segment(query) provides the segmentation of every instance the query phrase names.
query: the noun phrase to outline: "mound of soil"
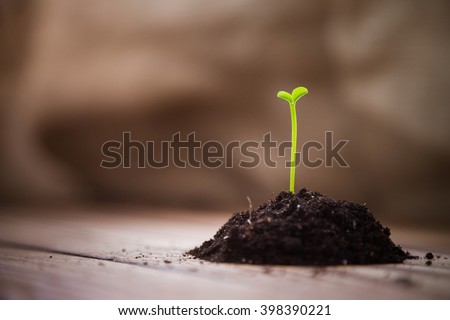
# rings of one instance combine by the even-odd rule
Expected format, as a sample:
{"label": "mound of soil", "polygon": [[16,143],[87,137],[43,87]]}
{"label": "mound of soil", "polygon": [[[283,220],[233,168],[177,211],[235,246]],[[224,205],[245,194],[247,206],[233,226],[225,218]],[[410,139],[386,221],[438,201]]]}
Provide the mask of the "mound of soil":
{"label": "mound of soil", "polygon": [[226,262],[256,264],[300,265],[330,265],[399,263],[412,257],[391,241],[389,228],[383,227],[365,206],[346,201],[332,199],[317,192],[311,192],[305,188],[296,194],[282,192],[273,200],[262,205],[256,210],[240,212],[234,215],[226,224],[221,227],[214,237],[188,253],[198,258],[215,262]]}

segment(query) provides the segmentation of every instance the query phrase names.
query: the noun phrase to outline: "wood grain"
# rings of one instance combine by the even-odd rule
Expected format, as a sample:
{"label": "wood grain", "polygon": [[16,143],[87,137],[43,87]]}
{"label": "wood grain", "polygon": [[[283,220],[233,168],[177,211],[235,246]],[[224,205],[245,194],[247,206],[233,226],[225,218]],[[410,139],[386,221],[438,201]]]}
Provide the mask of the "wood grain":
{"label": "wood grain", "polygon": [[[0,216],[0,298],[7,299],[349,299],[450,299],[450,261],[447,257],[449,240],[447,234],[436,234],[400,229],[398,233],[393,229],[394,239],[401,239],[400,244],[415,254],[423,256],[425,252],[413,248],[426,248],[428,242],[435,246],[428,249],[442,257],[434,260],[431,266],[427,266],[424,259],[412,260],[403,264],[389,265],[317,267],[259,266],[209,263],[184,255],[185,251],[210,238],[228,218],[228,214],[119,209],[109,210],[36,211],[3,211]],[[436,247],[442,252],[434,252]]]}

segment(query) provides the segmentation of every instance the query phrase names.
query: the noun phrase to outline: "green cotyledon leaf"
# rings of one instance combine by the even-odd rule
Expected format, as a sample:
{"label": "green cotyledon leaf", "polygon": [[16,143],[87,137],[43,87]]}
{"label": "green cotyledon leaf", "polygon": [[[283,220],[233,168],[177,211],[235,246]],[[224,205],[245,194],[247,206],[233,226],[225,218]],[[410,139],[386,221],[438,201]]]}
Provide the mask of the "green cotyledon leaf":
{"label": "green cotyledon leaf", "polygon": [[309,90],[304,87],[296,87],[292,92],[292,101],[295,102],[303,96],[307,94]]}
{"label": "green cotyledon leaf", "polygon": [[290,103],[294,102],[293,101],[292,97],[288,92],[284,91],[280,91],[277,93],[277,97],[285,100],[289,102]]}

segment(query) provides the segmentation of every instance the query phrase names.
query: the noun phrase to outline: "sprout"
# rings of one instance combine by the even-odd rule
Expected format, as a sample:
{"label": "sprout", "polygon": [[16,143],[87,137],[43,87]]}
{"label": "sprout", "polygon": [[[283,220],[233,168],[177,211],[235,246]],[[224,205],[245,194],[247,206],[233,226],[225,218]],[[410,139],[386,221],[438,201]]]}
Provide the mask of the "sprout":
{"label": "sprout", "polygon": [[290,175],[290,192],[295,194],[295,187],[294,189],[295,179],[296,156],[297,134],[297,126],[296,107],[296,103],[300,98],[308,93],[308,89],[304,87],[297,87],[292,91],[292,95],[284,91],[278,91],[277,97],[285,100],[289,102],[291,114],[292,127],[291,150]]}

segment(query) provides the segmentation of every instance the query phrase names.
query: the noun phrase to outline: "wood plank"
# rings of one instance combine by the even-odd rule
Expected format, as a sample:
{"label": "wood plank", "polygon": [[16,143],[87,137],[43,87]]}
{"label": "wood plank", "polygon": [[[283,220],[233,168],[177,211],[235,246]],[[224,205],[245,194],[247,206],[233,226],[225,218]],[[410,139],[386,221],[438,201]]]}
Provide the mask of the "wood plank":
{"label": "wood plank", "polygon": [[[390,265],[319,267],[254,266],[231,264],[218,264],[206,262],[184,256],[184,252],[211,236],[229,215],[221,214],[200,214],[191,212],[145,211],[120,211],[115,214],[84,210],[83,212],[49,212],[32,215],[28,212],[13,212],[0,216],[0,298],[79,299],[187,299],[347,299],[433,299],[450,298],[450,263],[445,253],[430,266],[426,266],[423,260],[410,261],[404,264]],[[441,238],[433,236],[433,243],[441,243],[441,248],[445,247],[445,236]],[[413,251],[422,256],[424,251]],[[406,239],[408,233],[404,232],[402,236]]]}

